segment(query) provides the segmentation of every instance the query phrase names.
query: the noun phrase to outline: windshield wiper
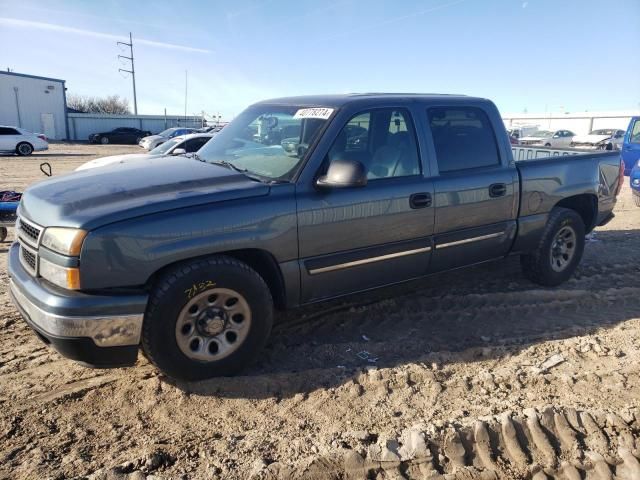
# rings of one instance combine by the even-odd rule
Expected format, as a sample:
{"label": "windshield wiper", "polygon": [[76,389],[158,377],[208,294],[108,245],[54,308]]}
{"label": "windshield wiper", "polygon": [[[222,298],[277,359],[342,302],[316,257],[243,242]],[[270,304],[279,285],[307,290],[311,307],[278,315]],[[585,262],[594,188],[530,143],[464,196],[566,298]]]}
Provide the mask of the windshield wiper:
{"label": "windshield wiper", "polygon": [[225,160],[216,160],[218,161],[213,161],[209,162],[209,163],[226,167],[241,173],[246,173],[249,171],[247,170],[237,166],[234,164]]}

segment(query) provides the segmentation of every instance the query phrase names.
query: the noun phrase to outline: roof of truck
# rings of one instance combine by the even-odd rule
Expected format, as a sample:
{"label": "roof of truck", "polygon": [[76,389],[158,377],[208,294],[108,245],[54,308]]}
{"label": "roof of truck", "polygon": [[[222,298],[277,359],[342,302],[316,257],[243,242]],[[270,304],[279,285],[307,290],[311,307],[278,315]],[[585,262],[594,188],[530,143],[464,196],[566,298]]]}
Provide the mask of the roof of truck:
{"label": "roof of truck", "polygon": [[460,95],[441,94],[423,93],[351,93],[349,94],[337,94],[317,95],[297,96],[277,98],[262,101],[257,104],[278,104],[282,105],[311,106],[340,107],[348,103],[361,102],[361,101],[374,103],[378,102],[382,103],[391,100],[397,101],[426,100],[436,101],[446,99],[447,102],[454,102],[461,101],[465,102],[478,101],[488,101],[485,99]]}

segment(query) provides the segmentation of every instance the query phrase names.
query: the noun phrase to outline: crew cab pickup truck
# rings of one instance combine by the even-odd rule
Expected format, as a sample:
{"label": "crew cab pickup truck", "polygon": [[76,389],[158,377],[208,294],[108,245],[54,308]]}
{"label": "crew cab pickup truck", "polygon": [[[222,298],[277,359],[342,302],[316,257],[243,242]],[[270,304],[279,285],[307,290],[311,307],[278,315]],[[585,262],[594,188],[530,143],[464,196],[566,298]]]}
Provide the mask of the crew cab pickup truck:
{"label": "crew cab pickup truck", "polygon": [[515,162],[503,123],[496,107],[488,100],[463,96],[406,94],[356,94],[283,98],[261,102],[249,107],[191,158],[168,158],[161,163],[144,160],[59,176],[32,186],[24,194],[18,211],[17,242],[11,246],[9,258],[10,291],[16,306],[37,335],[65,356],[93,366],[109,367],[133,365],[141,348],[148,359],[169,376],[189,380],[234,374],[258,355],[270,332],[275,311],[396,283],[447,270],[519,254],[524,275],[540,285],[555,286],[568,279],[581,261],[586,233],[609,220],[623,180],[619,154],[607,152]]}

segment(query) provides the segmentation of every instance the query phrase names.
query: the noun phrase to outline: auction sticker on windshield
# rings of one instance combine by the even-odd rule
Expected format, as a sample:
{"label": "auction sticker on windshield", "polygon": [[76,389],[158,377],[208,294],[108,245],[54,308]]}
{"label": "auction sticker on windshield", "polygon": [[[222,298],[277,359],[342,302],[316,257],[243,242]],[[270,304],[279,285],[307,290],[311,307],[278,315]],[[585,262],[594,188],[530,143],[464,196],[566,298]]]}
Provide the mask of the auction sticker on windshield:
{"label": "auction sticker on windshield", "polygon": [[330,117],[334,110],[335,109],[329,108],[305,108],[297,110],[293,118],[297,118],[301,119],[308,118],[313,118],[326,120]]}

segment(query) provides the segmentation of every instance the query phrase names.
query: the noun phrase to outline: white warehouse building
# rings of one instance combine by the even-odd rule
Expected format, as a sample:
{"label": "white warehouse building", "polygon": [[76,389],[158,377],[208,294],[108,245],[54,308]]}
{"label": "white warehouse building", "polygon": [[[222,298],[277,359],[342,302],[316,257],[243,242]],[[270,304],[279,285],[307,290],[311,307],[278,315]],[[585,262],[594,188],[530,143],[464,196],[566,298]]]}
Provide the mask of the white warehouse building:
{"label": "white warehouse building", "polygon": [[63,80],[4,71],[0,71],[0,125],[17,126],[35,133],[43,133],[50,139],[60,140],[69,138],[66,105],[65,81]]}

